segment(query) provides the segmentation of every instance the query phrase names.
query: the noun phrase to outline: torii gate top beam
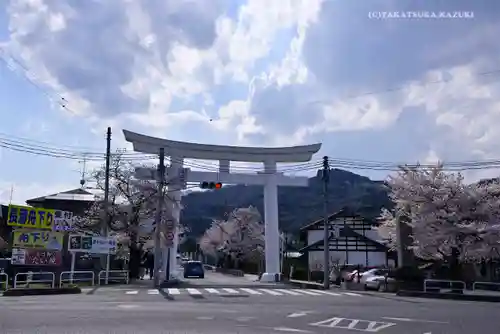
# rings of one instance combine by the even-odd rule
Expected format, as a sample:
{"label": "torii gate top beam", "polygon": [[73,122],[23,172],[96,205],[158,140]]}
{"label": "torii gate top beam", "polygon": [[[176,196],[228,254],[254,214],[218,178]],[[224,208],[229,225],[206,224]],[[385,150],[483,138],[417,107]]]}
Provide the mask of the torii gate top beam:
{"label": "torii gate top beam", "polygon": [[210,145],[175,141],[148,136],[125,130],[123,131],[126,141],[133,143],[133,147],[135,151],[149,154],[157,154],[160,148],[165,148],[165,155],[181,158],[208,160],[221,160],[251,162],[263,162],[270,161],[278,163],[307,162],[312,159],[312,155],[318,152],[321,147],[320,143],[316,144],[301,146],[273,148],[247,147],[243,147],[216,145]]}

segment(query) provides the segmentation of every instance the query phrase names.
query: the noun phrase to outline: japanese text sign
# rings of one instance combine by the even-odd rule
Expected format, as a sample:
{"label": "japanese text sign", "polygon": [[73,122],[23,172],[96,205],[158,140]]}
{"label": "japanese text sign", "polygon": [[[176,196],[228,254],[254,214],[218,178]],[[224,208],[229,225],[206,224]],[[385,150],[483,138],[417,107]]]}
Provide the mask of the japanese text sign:
{"label": "japanese text sign", "polygon": [[48,250],[48,251],[32,249],[13,249],[12,254],[12,258],[11,263],[15,265],[38,265],[57,266],[61,265],[62,261],[62,256],[61,251]]}
{"label": "japanese text sign", "polygon": [[69,211],[55,210],[54,217],[53,231],[68,231],[72,230],[73,220],[73,213]]}
{"label": "japanese text sign", "polygon": [[7,225],[20,227],[40,229],[52,229],[53,227],[55,212],[55,210],[14,205],[9,205]]}
{"label": "japanese text sign", "polygon": [[79,235],[69,235],[69,250],[76,252],[85,252],[97,254],[116,254],[116,249],[117,243],[115,238],[109,237],[102,237]]}
{"label": "japanese text sign", "polygon": [[63,245],[63,233],[59,232],[47,231],[26,230],[22,229],[13,231],[13,247],[20,248],[50,249],[55,250],[61,250]]}

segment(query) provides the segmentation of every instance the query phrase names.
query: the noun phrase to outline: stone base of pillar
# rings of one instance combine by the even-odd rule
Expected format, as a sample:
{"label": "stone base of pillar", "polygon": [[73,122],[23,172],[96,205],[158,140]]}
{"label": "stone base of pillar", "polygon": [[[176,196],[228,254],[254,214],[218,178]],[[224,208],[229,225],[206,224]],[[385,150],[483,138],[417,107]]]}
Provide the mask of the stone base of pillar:
{"label": "stone base of pillar", "polygon": [[260,279],[261,282],[269,283],[270,282],[280,282],[281,280],[281,273],[269,273],[265,272],[267,273],[263,273]]}

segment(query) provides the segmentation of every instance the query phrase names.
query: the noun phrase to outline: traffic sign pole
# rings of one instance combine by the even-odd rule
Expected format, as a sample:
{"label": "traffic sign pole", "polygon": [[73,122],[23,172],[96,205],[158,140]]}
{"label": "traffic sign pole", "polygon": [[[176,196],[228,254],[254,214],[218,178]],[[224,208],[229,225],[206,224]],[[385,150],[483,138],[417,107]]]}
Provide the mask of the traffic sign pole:
{"label": "traffic sign pole", "polygon": [[75,253],[74,251],[70,251],[71,255],[71,265],[70,284],[73,284],[73,277],[74,275],[76,258]]}

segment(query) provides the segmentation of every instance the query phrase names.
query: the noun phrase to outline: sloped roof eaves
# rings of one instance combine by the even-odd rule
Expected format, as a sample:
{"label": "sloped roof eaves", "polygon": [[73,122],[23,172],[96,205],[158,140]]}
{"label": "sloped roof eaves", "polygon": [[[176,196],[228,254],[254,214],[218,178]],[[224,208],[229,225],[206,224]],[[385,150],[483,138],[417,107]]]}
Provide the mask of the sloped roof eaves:
{"label": "sloped roof eaves", "polygon": [[[77,189],[74,189],[57,193],[39,197],[31,199],[26,200],[26,203],[33,202],[42,202],[46,200],[47,199],[58,199],[54,197],[56,197],[60,194],[69,195],[81,195],[85,196],[86,195],[90,195],[94,196],[96,195],[92,193],[80,188],[75,188]],[[69,199],[75,201],[78,199]],[[90,200],[83,200],[86,201],[92,201]]]}
{"label": "sloped roof eaves", "polygon": [[[347,233],[348,236],[354,236],[366,242],[376,246],[377,248],[389,250],[389,247],[388,247],[377,241],[369,238],[355,231],[349,227],[344,227],[342,228],[344,235]],[[299,252],[306,252],[310,250],[308,249],[315,247],[315,246],[324,245],[324,241],[325,240],[321,239],[317,241],[300,249]],[[328,241],[332,241],[335,237],[333,235],[329,237]]]}
{"label": "sloped roof eaves", "polygon": [[[330,221],[336,218],[360,218],[367,221],[372,221],[368,219],[353,211],[344,208],[328,216],[328,222],[332,222]],[[300,228],[300,231],[305,231],[309,230],[315,226],[321,224],[324,220],[325,219],[321,218]]]}

